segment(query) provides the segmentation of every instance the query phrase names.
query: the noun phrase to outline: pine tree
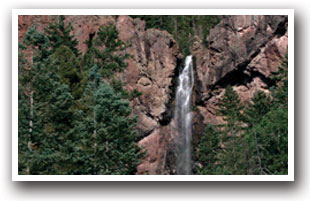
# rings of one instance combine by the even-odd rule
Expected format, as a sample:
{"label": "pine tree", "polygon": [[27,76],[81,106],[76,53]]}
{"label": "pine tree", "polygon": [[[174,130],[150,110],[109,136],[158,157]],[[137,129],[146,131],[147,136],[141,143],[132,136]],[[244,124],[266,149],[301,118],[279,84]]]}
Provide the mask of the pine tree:
{"label": "pine tree", "polygon": [[118,38],[118,32],[115,25],[110,24],[109,26],[101,26],[96,37],[94,40],[94,48],[90,50],[93,51],[95,64],[100,68],[99,72],[101,76],[105,78],[109,78],[116,72],[122,72],[127,66],[126,60],[131,56],[127,53],[121,53],[129,46]]}
{"label": "pine tree", "polygon": [[288,56],[286,55],[281,66],[278,67],[278,71],[277,72],[273,74],[272,78],[277,84],[277,86],[271,87],[272,94],[275,99],[275,102],[285,108],[289,107],[288,106]]}
{"label": "pine tree", "polygon": [[[86,65],[86,71],[82,71],[80,60],[80,55],[77,50],[74,36],[70,34],[71,25],[64,26],[64,17],[60,17],[58,22],[49,26],[45,33],[38,32],[36,28],[31,28],[25,38],[25,45],[32,51],[31,60],[27,61],[21,53],[19,60],[19,85],[19,174],[135,174],[137,166],[143,153],[137,144],[135,131],[136,119],[130,116],[131,111],[128,99],[134,98],[140,95],[139,91],[128,92],[123,89],[123,84],[118,82],[112,87],[102,80],[113,81],[113,74],[124,70],[127,65],[125,60],[130,56],[124,52],[127,45],[118,39],[118,33],[115,27],[111,25],[100,29],[94,45],[90,45],[91,51],[88,58],[90,63]],[[27,69],[23,65],[29,66]]]}
{"label": "pine tree", "polygon": [[141,95],[141,93],[136,89],[130,92],[124,89],[124,84],[113,75],[117,72],[123,72],[128,65],[126,59],[130,58],[129,54],[125,52],[126,48],[130,46],[118,38],[119,33],[114,24],[108,24],[110,25],[100,27],[99,31],[94,39],[93,36],[84,42],[88,45],[88,50],[84,56],[82,63],[86,70],[87,68],[90,73],[94,73],[94,66],[96,69],[96,73],[111,85],[116,92],[121,94],[122,98],[131,100]]}
{"label": "pine tree", "polygon": [[200,142],[196,150],[195,151],[199,164],[198,170],[198,174],[205,175],[219,174],[218,170],[222,168],[218,165],[218,160],[217,155],[221,148],[220,147],[220,140],[219,142],[220,131],[215,128],[212,124],[208,124],[202,137],[201,136]]}
{"label": "pine tree", "polygon": [[223,117],[223,118],[227,123],[229,127],[230,128],[231,128],[236,124],[238,123],[242,115],[241,116],[241,111],[242,111],[244,107],[241,103],[239,99],[238,95],[233,89],[230,85],[228,85],[225,90],[225,92],[223,96],[219,101],[219,107],[218,114]]}
{"label": "pine tree", "polygon": [[48,39],[49,39],[51,47],[50,52],[50,54],[53,54],[59,47],[63,45],[66,46],[71,49],[71,50],[75,55],[77,58],[80,54],[77,48],[78,42],[71,33],[73,30],[71,23],[65,24],[65,16],[61,15],[56,17],[59,19],[54,19],[53,23],[50,23],[48,28],[45,31]]}
{"label": "pine tree", "polygon": [[[18,91],[19,103],[19,107],[18,116],[19,120],[18,125],[18,131],[19,157],[18,155],[19,163],[19,174],[30,174],[33,166],[34,155],[34,151],[37,147],[37,144],[34,143],[33,137],[33,133],[37,132],[39,128],[34,120],[35,112],[34,113],[33,92],[34,94],[32,81],[34,76],[32,69],[33,64],[48,57],[48,53],[47,49],[49,45],[47,38],[41,33],[39,33],[35,27],[30,27],[28,31],[25,36],[24,43],[19,43],[19,78],[18,76],[19,84]],[[32,55],[27,55],[28,57],[24,54],[27,50]]]}
{"label": "pine tree", "polygon": [[[28,174],[62,174],[66,172],[65,167],[62,163],[70,157],[67,156],[70,151],[70,147],[63,146],[71,137],[70,128],[71,128],[74,116],[72,111],[73,99],[69,88],[60,77],[59,72],[59,60],[51,55],[52,47],[49,38],[43,33],[38,32],[33,26],[27,33],[25,39],[25,43],[30,49],[32,53],[31,61],[28,61],[29,68],[20,76],[19,82],[26,87],[20,87],[21,93],[20,97],[22,98],[24,93],[29,99],[29,105],[27,110],[29,122],[31,132],[27,132],[28,136],[28,142],[27,147],[29,156],[26,161]],[[20,111],[21,116],[24,111]],[[24,136],[27,134],[22,131]],[[25,142],[23,148],[25,151]]]}
{"label": "pine tree", "polygon": [[31,146],[31,127],[30,123],[31,119],[30,112],[30,105],[29,96],[27,96],[24,92],[24,86],[23,88],[20,84],[18,91],[18,166],[19,174],[29,174],[29,161],[32,154],[31,151],[32,147],[28,147]]}
{"label": "pine tree", "polygon": [[288,146],[288,98],[287,61],[284,61],[278,72],[272,77],[275,81],[275,85],[271,87],[271,93],[257,92],[251,101],[244,107],[241,103],[236,92],[229,86],[226,89],[225,93],[219,102],[218,115],[222,116],[225,121],[225,123],[214,128],[208,126],[206,132],[202,137],[196,152],[197,159],[201,166],[197,172],[201,174],[287,174],[288,168],[287,160]]}
{"label": "pine tree", "polygon": [[248,106],[245,112],[245,122],[249,125],[246,134],[252,143],[254,148],[255,145],[256,166],[254,174],[287,174],[287,164],[288,142],[288,97],[287,64],[287,60],[284,60],[282,65],[272,78],[275,80],[276,85],[271,88],[271,98],[268,97],[261,92],[256,95],[253,100],[253,103]]}
{"label": "pine tree", "polygon": [[243,138],[242,126],[243,127],[241,119],[242,115],[242,111],[244,107],[240,101],[237,93],[233,90],[231,86],[227,86],[225,92],[223,96],[219,101],[219,107],[218,114],[223,117],[223,119],[225,122],[221,127],[220,143],[222,144],[222,150],[218,155],[222,169],[222,174],[247,174],[247,151],[248,153],[247,145]]}
{"label": "pine tree", "polygon": [[[84,150],[87,156],[80,157],[80,164],[82,164],[79,174],[135,174],[137,170],[136,168],[139,163],[143,153],[136,143],[136,132],[133,130],[136,125],[136,118],[130,117],[131,110],[128,101],[122,99],[121,94],[115,93],[112,87],[105,83],[96,82],[96,79],[86,87],[85,93],[86,92],[84,99],[88,106],[83,115],[83,120],[75,126],[80,134],[84,136],[80,145],[76,146]],[[96,73],[95,72],[93,78],[97,78]]]}
{"label": "pine tree", "polygon": [[30,27],[25,36],[24,43],[24,45],[30,49],[31,55],[29,63],[29,67],[30,69],[34,62],[44,61],[43,60],[48,58],[50,54],[51,45],[49,40],[44,33],[39,32],[36,27],[32,26],[33,27]]}
{"label": "pine tree", "polygon": [[36,73],[32,81],[34,93],[33,95],[34,103],[34,114],[33,121],[36,129],[33,131],[32,135],[33,143],[37,146],[33,163],[33,167],[31,170],[31,174],[66,174],[65,165],[69,163],[65,162],[71,158],[67,155],[70,153],[70,141],[72,137],[70,130],[73,124],[74,114],[72,110],[73,102],[73,96],[71,95],[69,87],[61,82],[61,79],[57,73],[49,66],[45,63],[38,63],[34,65],[32,70]]}
{"label": "pine tree", "polygon": [[272,106],[272,99],[263,92],[257,92],[254,96],[252,100],[247,106],[244,111],[243,118],[243,122],[247,125],[244,129],[245,132],[244,137],[248,145],[249,149],[248,156],[250,165],[249,172],[251,174],[264,174],[262,163],[262,151],[263,147],[261,143],[262,141],[262,136],[258,133],[257,128],[260,123],[262,119],[270,110]]}
{"label": "pine tree", "polygon": [[61,46],[57,48],[53,54],[51,56],[51,64],[56,71],[60,77],[61,78],[61,82],[69,86],[70,90],[70,91],[75,99],[79,99],[81,95],[83,92],[83,88],[85,84],[86,80],[86,76],[84,72],[80,69],[80,63],[78,59],[70,48],[64,45],[61,45]]}
{"label": "pine tree", "polygon": [[261,161],[264,174],[287,174],[287,169],[288,161],[287,157],[288,149],[288,122],[287,120],[288,114],[286,109],[279,107],[274,107],[265,115],[260,123],[256,127],[259,142],[262,146],[261,151]]}
{"label": "pine tree", "polygon": [[136,123],[136,118],[129,118],[131,111],[128,101],[122,100],[120,94],[115,94],[112,88],[105,84],[101,84],[95,94],[95,108],[94,106],[97,134],[97,143],[98,147],[95,156],[97,174],[135,174],[137,166],[140,162],[139,158],[142,156],[140,149],[135,141],[136,139],[136,133],[134,130]]}

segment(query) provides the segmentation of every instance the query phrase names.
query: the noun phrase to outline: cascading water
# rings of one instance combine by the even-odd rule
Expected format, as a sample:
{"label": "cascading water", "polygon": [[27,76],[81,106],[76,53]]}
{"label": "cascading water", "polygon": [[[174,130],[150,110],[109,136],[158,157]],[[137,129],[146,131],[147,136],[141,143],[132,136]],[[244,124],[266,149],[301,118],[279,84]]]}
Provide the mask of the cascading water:
{"label": "cascading water", "polygon": [[187,56],[185,61],[185,65],[183,70],[179,77],[179,81],[177,90],[176,95],[176,105],[174,115],[175,120],[176,134],[175,138],[176,142],[176,158],[177,162],[176,167],[177,174],[184,175],[191,174],[191,145],[192,125],[191,106],[191,102],[192,90],[194,83],[192,56]]}

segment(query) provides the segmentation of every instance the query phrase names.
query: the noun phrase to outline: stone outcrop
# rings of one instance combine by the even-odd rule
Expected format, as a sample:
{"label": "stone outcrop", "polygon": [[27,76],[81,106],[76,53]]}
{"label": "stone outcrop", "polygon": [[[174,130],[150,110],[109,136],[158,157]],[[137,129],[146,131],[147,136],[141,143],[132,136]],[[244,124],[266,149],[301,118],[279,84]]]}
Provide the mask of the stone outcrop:
{"label": "stone outcrop", "polygon": [[[95,36],[100,26],[114,23],[119,31],[119,38],[131,45],[125,51],[133,56],[127,60],[128,66],[124,72],[117,74],[118,78],[125,84],[125,88],[130,91],[136,89],[142,92],[141,96],[132,100],[133,115],[138,117],[137,128],[139,145],[144,147],[147,152],[142,162],[138,167],[138,174],[175,174],[173,148],[173,122],[172,118],[176,83],[177,83],[178,69],[181,63],[182,57],[179,52],[177,43],[168,32],[155,29],[145,29],[145,22],[139,19],[133,19],[128,16],[66,16],[66,23],[71,23],[73,27],[73,32],[79,43],[78,49],[83,53],[87,52],[87,47],[83,42],[89,38]],[[193,140],[197,142],[204,129],[206,123],[219,123],[223,120],[215,114],[219,98],[224,94],[225,88],[228,84],[232,85],[234,90],[238,92],[239,96],[243,102],[250,100],[257,91],[261,90],[267,93],[271,81],[269,77],[271,73],[276,71],[287,51],[288,38],[287,29],[287,17],[283,16],[227,16],[213,29],[205,40],[195,36],[191,51],[194,56],[195,82],[193,96],[193,104],[195,108],[193,112]],[[51,20],[52,16],[19,16],[19,40],[21,40],[29,27],[35,24],[42,32]]]}
{"label": "stone outcrop", "polygon": [[[66,16],[65,23],[71,23],[75,37],[79,42],[78,49],[83,53],[87,52],[87,47],[84,43],[90,36],[94,37],[100,26],[111,23],[115,24],[119,32],[119,38],[131,46],[125,50],[133,57],[127,60],[128,66],[124,72],[117,74],[118,78],[125,84],[125,88],[129,91],[136,89],[143,93],[141,96],[132,100],[131,105],[133,109],[133,115],[138,116],[137,130],[138,134],[139,144],[145,148],[146,152],[145,158],[138,168],[138,174],[161,174],[163,169],[164,160],[164,156],[166,148],[167,140],[168,128],[161,125],[167,118],[171,118],[171,114],[166,114],[171,104],[171,96],[174,96],[173,86],[173,81],[177,67],[181,57],[179,53],[178,46],[172,35],[166,31],[162,31],[155,29],[145,29],[145,22],[138,19],[134,20],[128,16]],[[19,16],[19,40],[22,40],[27,30],[31,26],[36,26],[39,31],[43,31],[52,20],[52,16]]]}
{"label": "stone outcrop", "polygon": [[[90,16],[84,15],[73,15],[75,16],[68,15],[65,19],[65,23],[71,23],[73,30],[72,32],[79,43],[77,48],[84,54],[87,50],[87,45],[83,43],[88,39],[90,34],[96,34],[100,26],[106,25],[110,23],[115,23],[115,18],[111,16],[102,15],[94,15]],[[57,19],[56,16],[44,15],[21,15],[18,19],[18,37],[21,42],[29,27],[33,26],[37,28],[39,32],[43,32],[49,25],[50,21]]]}
{"label": "stone outcrop", "polygon": [[207,48],[198,38],[192,48],[192,52],[196,59],[196,72],[197,82],[195,103],[202,117],[204,123],[219,123],[223,120],[215,115],[218,100],[224,93],[226,85],[231,85],[238,94],[242,102],[248,102],[258,90],[264,91],[268,93],[268,87],[272,82],[269,77],[273,72],[277,71],[284,58],[287,51],[288,40],[287,29],[287,16],[227,16],[216,27],[211,30],[206,40]]}
{"label": "stone outcrop", "polygon": [[155,29],[149,29],[145,30],[145,22],[138,19],[133,19],[127,16],[119,16],[116,25],[119,31],[119,38],[124,41],[132,44],[126,51],[134,57],[128,60],[128,68],[118,76],[125,83],[125,87],[130,91],[136,89],[143,93],[142,95],[131,102],[134,114],[138,116],[138,120],[137,129],[140,141],[139,145],[143,146],[147,151],[145,159],[138,168],[138,174],[161,174],[163,168],[166,147],[169,142],[167,129],[170,129],[162,125],[166,113],[170,106],[169,102],[175,91],[171,89],[180,57],[177,44],[173,38],[168,32]]}

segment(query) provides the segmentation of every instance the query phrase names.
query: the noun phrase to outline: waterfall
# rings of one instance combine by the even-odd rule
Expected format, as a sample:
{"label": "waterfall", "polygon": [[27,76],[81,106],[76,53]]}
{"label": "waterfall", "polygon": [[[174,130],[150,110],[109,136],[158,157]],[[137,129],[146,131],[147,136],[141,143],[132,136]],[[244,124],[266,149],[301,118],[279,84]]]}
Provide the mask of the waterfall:
{"label": "waterfall", "polygon": [[176,105],[174,113],[175,124],[175,128],[176,134],[175,132],[176,154],[176,168],[177,174],[184,175],[191,174],[191,147],[192,123],[191,106],[191,102],[192,90],[194,83],[193,69],[192,56],[187,56],[185,62],[184,68],[182,72],[179,77],[179,81],[177,90],[176,95]]}

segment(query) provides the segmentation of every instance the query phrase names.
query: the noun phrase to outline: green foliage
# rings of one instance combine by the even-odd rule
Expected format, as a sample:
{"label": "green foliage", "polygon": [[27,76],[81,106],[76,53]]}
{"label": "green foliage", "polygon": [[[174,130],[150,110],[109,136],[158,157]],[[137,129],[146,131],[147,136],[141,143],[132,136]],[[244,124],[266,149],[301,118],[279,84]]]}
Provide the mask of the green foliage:
{"label": "green foliage", "polygon": [[288,59],[286,54],[286,57],[283,62],[281,66],[279,67],[279,71],[273,74],[275,75],[271,77],[278,83],[279,86],[273,87],[272,88],[273,97],[275,97],[275,99],[276,103],[281,105],[286,108],[288,107]]}
{"label": "green foliage", "polygon": [[66,168],[64,164],[68,164],[67,161],[71,157],[67,156],[70,152],[69,142],[72,137],[71,129],[73,125],[74,115],[75,112],[72,110],[73,102],[73,96],[71,95],[69,87],[65,84],[61,82],[61,79],[57,73],[51,70],[47,63],[42,63],[38,62],[30,69],[35,73],[32,80],[33,100],[33,131],[31,135],[32,143],[37,146],[30,167],[30,174],[64,174]]}
{"label": "green foliage", "polygon": [[[136,125],[136,118],[130,117],[131,111],[128,99],[136,97],[141,94],[136,90],[130,93],[124,90],[121,82],[112,87],[101,79],[111,77],[113,73],[122,71],[127,65],[125,60],[129,55],[121,53],[125,50],[126,45],[118,39],[118,33],[114,25],[100,28],[94,46],[89,40],[89,50],[87,58],[89,63],[85,63],[86,56],[82,59],[76,47],[77,42],[71,34],[72,28],[71,24],[65,25],[65,18],[61,16],[42,33],[33,27],[27,32],[24,43],[20,43],[19,62],[19,120],[18,124],[19,148],[19,174],[134,174],[143,154],[142,150],[137,146],[135,129]],[[22,53],[26,49],[31,52],[31,61]]]}
{"label": "green foliage", "polygon": [[70,48],[64,45],[61,45],[61,46],[57,48],[53,54],[52,54],[50,59],[51,61],[51,70],[55,70],[61,78],[61,82],[64,83],[69,86],[71,94],[77,99],[80,98],[80,97],[83,92],[83,84],[84,86],[86,81],[86,77],[85,73],[81,71],[80,64],[78,59]]}
{"label": "green foliage", "polygon": [[221,125],[220,140],[221,145],[222,143],[222,148],[217,157],[218,157],[220,161],[221,170],[223,174],[246,174],[245,166],[247,165],[247,160],[246,156],[247,148],[247,144],[244,142],[242,132],[242,124],[241,119],[242,115],[243,105],[240,101],[238,95],[231,86],[227,86],[225,92],[224,96],[219,100],[219,107],[218,114],[223,117],[226,123]]}
{"label": "green foliage", "polygon": [[192,111],[198,111],[198,109],[197,105],[193,105],[192,107]]}
{"label": "green foliage", "polygon": [[230,85],[228,85],[225,90],[225,94],[224,95],[219,101],[219,108],[218,112],[220,116],[223,116],[223,119],[227,122],[228,126],[229,126],[233,127],[239,120],[241,116],[241,111],[243,110],[243,106],[240,101],[238,95],[233,89]]}
{"label": "green foliage", "polygon": [[33,27],[30,27],[25,36],[24,43],[25,45],[30,46],[30,47],[35,54],[32,55],[32,61],[28,61],[31,62],[36,62],[41,61],[45,59],[50,55],[50,51],[51,45],[49,40],[47,36],[43,33],[38,32],[37,28],[32,26]]}
{"label": "green foliage", "polygon": [[24,88],[20,85],[18,92],[18,140],[18,167],[19,171],[21,174],[25,174],[29,173],[29,169],[28,168],[29,166],[28,162],[29,158],[31,155],[31,151],[28,147],[29,142],[31,143],[30,135],[29,135],[31,131],[29,131],[30,128],[29,123],[31,119],[30,113],[29,98],[28,96],[24,94]]}
{"label": "green foliage", "polygon": [[198,174],[206,175],[217,174],[218,164],[215,163],[218,161],[217,155],[220,148],[220,144],[219,137],[220,133],[213,125],[209,124],[206,127],[204,134],[201,139],[199,144],[195,151],[196,155],[196,156],[199,160],[200,164],[200,167],[198,167]]}
{"label": "green foliage", "polygon": [[121,94],[115,93],[112,87],[105,83],[102,83],[97,86],[91,84],[87,85],[83,99],[87,104],[87,108],[83,111],[81,113],[73,129],[75,133],[79,136],[79,140],[75,142],[74,151],[70,158],[75,161],[76,169],[71,169],[71,174],[135,174],[137,170],[136,168],[139,163],[143,153],[136,143],[136,132],[133,130],[136,125],[136,118],[129,117],[131,110],[128,101],[121,98]]}
{"label": "green foliage", "polygon": [[256,141],[256,151],[257,171],[261,174],[287,174],[288,162],[287,156],[288,152],[288,82],[287,78],[288,74],[287,67],[287,57],[283,62],[283,63],[278,72],[276,72],[274,78],[276,82],[276,85],[272,87],[271,96],[269,97],[260,93],[256,94],[254,98],[253,103],[248,106],[246,112],[247,122],[250,122],[248,119],[252,119],[249,125],[248,134],[255,138],[251,141]]}
{"label": "green foliage", "polygon": [[192,45],[193,40],[193,36],[196,35],[200,36],[204,42],[209,33],[210,29],[214,27],[220,20],[219,16],[203,15],[187,15],[189,16],[184,15],[180,16],[176,15],[134,15],[130,17],[136,18],[140,18],[146,22],[146,28],[155,28],[167,31],[173,35],[179,46],[180,50],[183,55],[189,55],[190,53],[189,47]]}
{"label": "green foliage", "polygon": [[135,99],[136,98],[142,95],[142,92],[141,92],[136,89],[134,89],[134,90],[130,92],[129,96],[129,100]]}
{"label": "green foliage", "polygon": [[77,48],[78,42],[71,33],[73,30],[71,23],[65,24],[65,16],[61,15],[51,23],[50,23],[48,28],[45,31],[51,45],[51,54],[61,46],[64,45],[71,49],[71,51],[76,55],[74,56],[79,56],[79,52]]}
{"label": "green foliage", "polygon": [[129,46],[118,38],[118,32],[115,26],[111,24],[109,25],[100,27],[96,37],[95,37],[94,41],[87,41],[88,46],[89,48],[87,53],[85,54],[83,63],[90,67],[96,64],[99,68],[99,72],[101,76],[105,78],[109,78],[116,72],[121,72],[127,67],[127,63],[124,61],[130,57],[130,55],[122,52]]}
{"label": "green foliage", "polygon": [[249,127],[253,127],[254,126],[261,121],[261,118],[269,112],[272,106],[272,99],[263,92],[260,91],[256,93],[252,100],[252,103],[250,102],[244,111],[243,120]]}
{"label": "green foliage", "polygon": [[230,86],[227,87],[224,95],[221,99],[219,105],[218,114],[223,117],[226,123],[215,128],[208,125],[206,131],[201,138],[198,148],[195,149],[195,156],[198,162],[202,166],[197,168],[199,174],[283,174],[288,174],[288,107],[287,61],[285,60],[277,73],[274,74],[275,85],[271,87],[271,94],[267,95],[262,92],[258,92],[253,98],[251,102],[244,106],[241,104],[237,94]]}
{"label": "green foliage", "polygon": [[135,89],[130,92],[124,89],[124,85],[121,81],[116,79],[112,79],[111,83],[110,83],[112,87],[117,93],[121,94],[121,96],[122,98],[132,100],[142,95],[142,92],[141,92],[136,89]]}
{"label": "green foliage", "polygon": [[95,104],[94,111],[96,124],[97,136],[96,140],[98,145],[100,144],[95,155],[96,167],[95,172],[99,174],[135,174],[136,168],[140,161],[138,159],[141,155],[140,149],[135,142],[136,136],[134,129],[136,122],[136,118],[130,118],[129,116],[131,112],[128,101],[121,100],[121,96],[119,94],[115,94],[112,88],[105,84],[101,84],[95,94]]}
{"label": "green foliage", "polygon": [[128,99],[130,95],[128,91],[124,89],[124,84],[122,83],[123,82],[117,79],[112,79],[110,83],[112,87],[115,91],[117,93],[121,94],[122,98],[127,99]]}
{"label": "green foliage", "polygon": [[94,75],[94,69],[98,73],[97,75],[109,81],[115,92],[121,94],[122,98],[131,100],[141,95],[141,91],[140,93],[136,88],[131,93],[125,90],[122,82],[112,76],[117,72],[122,72],[127,66],[126,59],[130,58],[129,54],[124,51],[129,45],[119,39],[118,36],[119,33],[115,26],[116,25],[109,24],[108,26],[104,26],[100,27],[96,37],[90,38],[84,42],[88,45],[88,50],[84,56],[82,64],[87,67],[85,69],[90,69],[90,73]]}

